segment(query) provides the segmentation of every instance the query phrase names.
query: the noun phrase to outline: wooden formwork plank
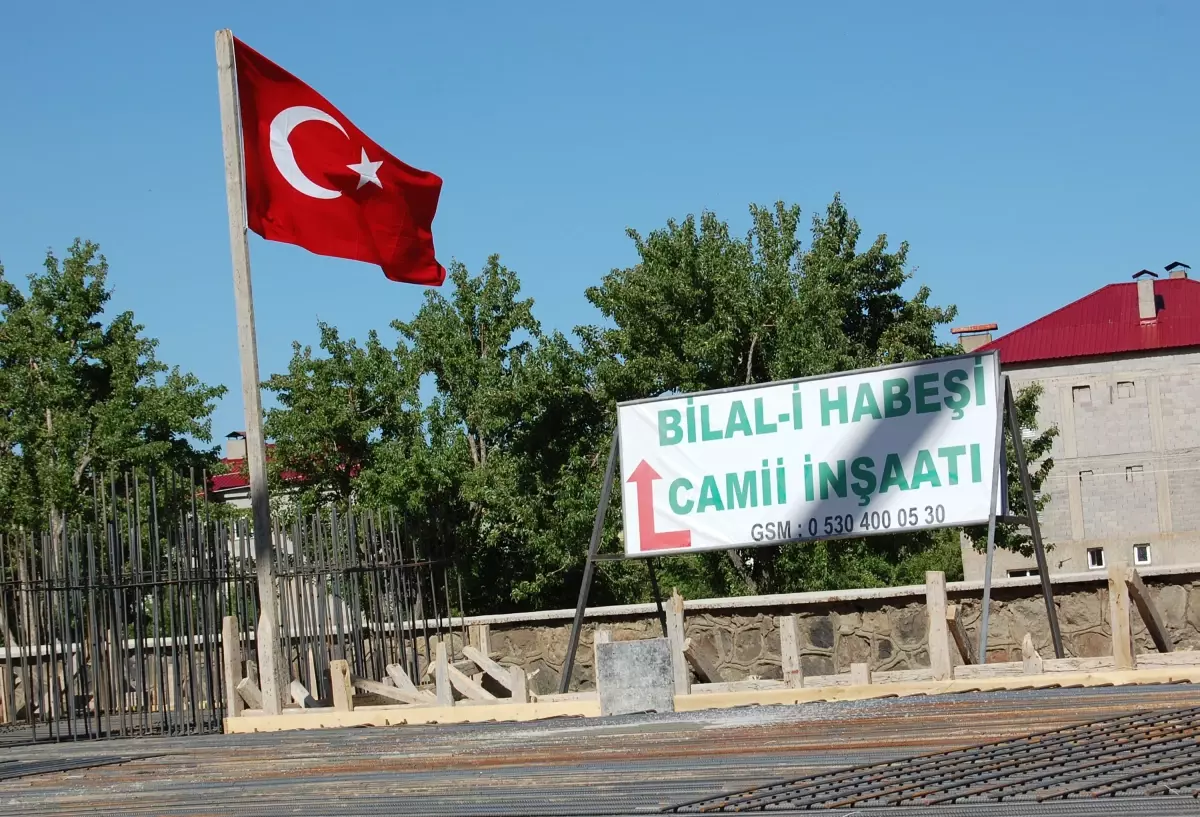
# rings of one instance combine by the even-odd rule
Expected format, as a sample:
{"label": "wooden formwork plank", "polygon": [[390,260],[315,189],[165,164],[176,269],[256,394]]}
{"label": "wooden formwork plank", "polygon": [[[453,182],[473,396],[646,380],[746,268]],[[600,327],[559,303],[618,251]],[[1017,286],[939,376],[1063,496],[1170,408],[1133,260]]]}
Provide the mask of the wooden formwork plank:
{"label": "wooden formwork plank", "polygon": [[352,683],[354,687],[362,691],[405,704],[426,705],[436,704],[436,697],[428,692],[417,690],[407,690],[391,686],[368,679],[352,676]]}
{"label": "wooden formwork plank", "polygon": [[1120,564],[1109,569],[1108,584],[1112,646],[1115,665],[1118,670],[1128,670],[1135,666],[1132,636],[1130,597],[1127,579],[1128,568]]}
{"label": "wooden formwork plank", "polygon": [[295,710],[283,715],[255,715],[248,712],[239,718],[225,718],[224,733],[230,734],[330,728],[483,722],[516,722],[565,717],[600,717],[599,698],[593,695],[589,698],[557,701],[541,701],[520,704],[501,701],[478,705],[449,707],[433,706],[362,707],[349,712],[330,709]]}
{"label": "wooden formwork plank", "polygon": [[961,620],[959,605],[948,605],[946,614],[947,627],[963,662],[969,664],[975,663],[975,657],[968,634]]}
{"label": "wooden formwork plank", "polygon": [[1070,686],[1111,686],[1200,682],[1200,667],[1179,667],[1167,669],[1076,673],[1057,673],[1032,676],[966,679],[816,688],[799,690],[786,688],[767,690],[702,694],[675,696],[676,712],[755,705],[784,705],[823,701],[855,700],[882,697],[899,697],[977,691],[995,691],[1009,689],[1048,688]]}
{"label": "wooden formwork plank", "polygon": [[801,688],[803,684],[803,674],[801,660],[802,640],[798,617],[793,614],[778,617],[778,625],[780,633],[781,659],[784,684],[790,688]]}
{"label": "wooden formwork plank", "polygon": [[926,574],[926,608],[928,623],[928,649],[931,669],[935,680],[946,680],[952,678],[953,664],[951,660],[947,622],[947,592],[944,572],[929,570]]}
{"label": "wooden formwork plank", "polygon": [[1171,653],[1174,648],[1174,642],[1151,597],[1148,589],[1135,569],[1128,569],[1126,577],[1127,589],[1138,612],[1149,633],[1156,648],[1160,653]]}

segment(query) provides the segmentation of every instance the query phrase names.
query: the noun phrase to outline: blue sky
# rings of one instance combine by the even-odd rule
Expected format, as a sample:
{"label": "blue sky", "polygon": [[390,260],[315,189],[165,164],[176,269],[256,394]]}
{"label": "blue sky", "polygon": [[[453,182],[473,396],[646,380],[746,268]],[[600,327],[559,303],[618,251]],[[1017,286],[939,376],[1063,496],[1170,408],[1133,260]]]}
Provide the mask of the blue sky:
{"label": "blue sky", "polygon": [[[477,267],[494,251],[519,272],[544,326],[564,329],[598,320],[582,293],[610,269],[633,262],[626,226],[649,232],[670,218],[711,209],[744,231],[749,202],[795,201],[811,217],[839,190],[867,235],[909,241],[916,282],[931,285],[935,302],[958,304],[960,323],[995,321],[1008,331],[1102,285],[1178,259],[1200,266],[1197,71],[1192,36],[1200,27],[1200,5],[1192,3],[814,3],[810,2],[402,3],[67,3],[9,3],[0,32],[0,261],[12,279],[37,268],[47,248],[63,250],[76,235],[98,241],[109,259],[116,308],[130,308],[161,343],[161,357],[231,391],[214,416],[216,436],[243,427],[212,37],[223,26],[313,86],[391,153],[446,180],[434,232],[440,257]],[[283,369],[293,340],[314,341],[319,318],[358,338],[418,309],[424,290],[389,282],[372,266],[318,257],[251,237],[262,374]]]}

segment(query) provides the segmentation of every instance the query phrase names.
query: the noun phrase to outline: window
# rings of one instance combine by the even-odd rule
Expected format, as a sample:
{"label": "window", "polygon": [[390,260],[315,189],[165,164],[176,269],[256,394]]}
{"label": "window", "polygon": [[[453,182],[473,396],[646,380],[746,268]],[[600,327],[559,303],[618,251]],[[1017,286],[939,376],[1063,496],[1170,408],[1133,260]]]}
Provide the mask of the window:
{"label": "window", "polygon": [[1133,548],[1134,565],[1147,565],[1151,564],[1150,544],[1135,544]]}
{"label": "window", "polygon": [[1118,398],[1131,398],[1135,396],[1135,389],[1133,381],[1118,381],[1116,390]]}
{"label": "window", "polygon": [[1125,470],[1126,480],[1128,482],[1140,481],[1143,473],[1143,466],[1139,465],[1135,465],[1133,466],[1127,466]]}
{"label": "window", "polygon": [[1039,575],[1036,568],[1025,568],[1021,569],[1009,569],[1008,574],[1009,578],[1035,577]]}
{"label": "window", "polygon": [[1088,565],[1089,569],[1103,569],[1105,566],[1105,557],[1103,548],[1088,548],[1087,553]]}
{"label": "window", "polygon": [[1090,393],[1090,386],[1077,386],[1072,388],[1072,394],[1074,403],[1079,404],[1090,404],[1091,400]]}

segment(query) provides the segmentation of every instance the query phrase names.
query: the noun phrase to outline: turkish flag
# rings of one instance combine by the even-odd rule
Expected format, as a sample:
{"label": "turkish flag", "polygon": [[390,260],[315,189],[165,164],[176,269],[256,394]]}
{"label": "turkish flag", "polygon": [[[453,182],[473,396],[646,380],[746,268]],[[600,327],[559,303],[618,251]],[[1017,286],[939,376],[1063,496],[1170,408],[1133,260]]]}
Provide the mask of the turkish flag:
{"label": "turkish flag", "polygon": [[236,68],[246,172],[248,227],[265,239],[298,245],[314,253],[377,264],[390,280],[440,286],[447,274],[436,258],[431,230],[443,182],[437,175],[410,167],[381,148],[316,91],[235,38]]}

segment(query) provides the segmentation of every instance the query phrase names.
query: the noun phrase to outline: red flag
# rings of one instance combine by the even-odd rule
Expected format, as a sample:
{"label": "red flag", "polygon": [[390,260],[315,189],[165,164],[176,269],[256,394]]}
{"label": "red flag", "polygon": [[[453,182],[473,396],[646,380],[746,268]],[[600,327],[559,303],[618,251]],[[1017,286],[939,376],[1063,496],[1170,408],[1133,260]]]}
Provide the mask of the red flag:
{"label": "red flag", "polygon": [[390,280],[440,286],[447,272],[435,259],[432,226],[443,182],[437,175],[410,167],[381,148],[316,91],[235,38],[235,54],[246,169],[248,226],[263,238],[298,245],[314,253],[378,264]]}

